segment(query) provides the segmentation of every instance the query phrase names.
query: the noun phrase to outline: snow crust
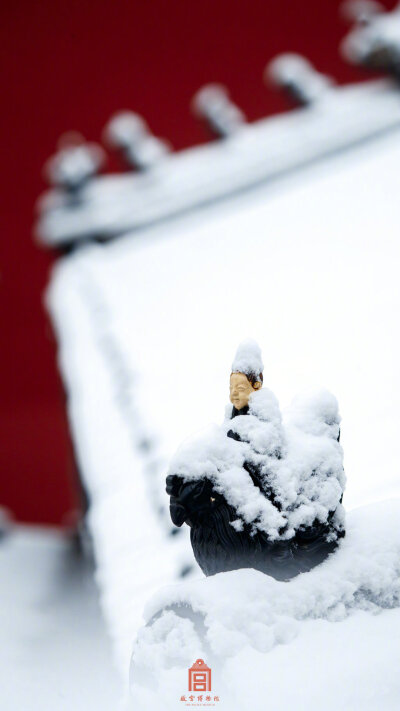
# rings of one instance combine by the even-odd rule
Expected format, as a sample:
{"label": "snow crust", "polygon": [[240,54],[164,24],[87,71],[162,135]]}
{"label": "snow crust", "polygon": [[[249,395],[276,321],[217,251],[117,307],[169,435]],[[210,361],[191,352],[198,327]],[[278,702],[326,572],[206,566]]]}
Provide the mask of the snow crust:
{"label": "snow crust", "polygon": [[[385,616],[400,605],[400,499],[355,509],[348,515],[347,534],[336,551],[322,565],[288,582],[279,582],[255,570],[247,569],[223,573],[207,578],[165,587],[147,603],[145,610],[146,625],[140,630],[134,649],[131,667],[132,708],[145,711],[153,698],[163,699],[164,708],[177,708],[182,689],[186,690],[186,669],[200,656],[212,667],[214,676],[213,687],[219,690],[225,708],[235,710],[244,708],[265,709],[265,697],[275,688],[273,709],[285,709],[282,688],[291,680],[292,668],[283,663],[275,678],[269,660],[281,645],[292,646],[298,636],[308,635],[310,620],[334,624],[333,637],[340,639],[347,619],[356,616],[357,624],[352,626],[355,657],[352,661],[354,675],[363,666],[363,653],[355,639],[367,629],[371,615]],[[313,700],[306,688],[299,686],[297,690],[297,709],[316,708],[322,703],[328,708],[335,708],[321,688],[319,698]],[[399,632],[394,630],[387,638],[385,659],[393,671],[394,666],[393,653],[400,648]],[[386,691],[388,704],[385,709],[395,708],[397,678],[394,672]],[[321,652],[309,637],[306,644],[307,654],[314,663]],[[375,677],[374,697],[367,698],[366,708],[374,708],[382,692]],[[363,701],[363,691],[358,689],[358,703]],[[293,671],[302,664],[302,659],[296,659]],[[291,652],[287,649],[281,659]],[[346,710],[357,706],[345,706]]]}
{"label": "snow crust", "polygon": [[[183,444],[170,462],[169,474],[178,474],[186,481],[207,478],[213,482],[214,488],[237,510],[238,518],[234,524],[239,531],[245,522],[252,525],[252,529],[266,532],[271,540],[291,539],[300,526],[310,526],[315,522],[326,523],[330,513],[335,512],[332,539],[337,538],[337,533],[344,525],[344,511],[340,501],[345,485],[342,448],[338,441],[340,419],[336,397],[322,389],[297,396],[282,419],[277,399],[267,387],[250,394],[248,414],[225,419],[221,426],[213,426]],[[260,473],[263,492],[255,485],[244,467],[250,462]],[[240,437],[241,442],[227,436],[229,429]],[[273,502],[267,493],[272,490]]]}

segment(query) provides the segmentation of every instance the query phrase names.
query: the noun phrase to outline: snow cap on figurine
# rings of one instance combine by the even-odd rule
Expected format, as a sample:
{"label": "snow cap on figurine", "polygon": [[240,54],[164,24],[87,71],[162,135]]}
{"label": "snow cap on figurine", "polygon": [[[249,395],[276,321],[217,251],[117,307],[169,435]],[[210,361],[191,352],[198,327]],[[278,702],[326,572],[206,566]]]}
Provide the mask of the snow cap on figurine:
{"label": "snow cap on figurine", "polygon": [[261,350],[257,342],[252,339],[246,339],[240,343],[232,364],[232,373],[244,373],[252,382],[262,382],[263,378],[262,374],[264,366],[262,360]]}

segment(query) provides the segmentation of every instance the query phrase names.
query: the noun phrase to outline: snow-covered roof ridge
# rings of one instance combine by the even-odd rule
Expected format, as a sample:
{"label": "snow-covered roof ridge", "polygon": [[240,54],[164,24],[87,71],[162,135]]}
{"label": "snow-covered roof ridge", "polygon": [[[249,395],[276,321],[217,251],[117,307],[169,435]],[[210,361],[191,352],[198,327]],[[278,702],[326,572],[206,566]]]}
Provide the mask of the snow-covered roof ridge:
{"label": "snow-covered roof ridge", "polygon": [[253,375],[257,377],[263,372],[264,366],[262,360],[262,356],[260,347],[254,339],[248,338],[241,342],[238,347],[231,368],[232,372],[239,372],[248,375]]}

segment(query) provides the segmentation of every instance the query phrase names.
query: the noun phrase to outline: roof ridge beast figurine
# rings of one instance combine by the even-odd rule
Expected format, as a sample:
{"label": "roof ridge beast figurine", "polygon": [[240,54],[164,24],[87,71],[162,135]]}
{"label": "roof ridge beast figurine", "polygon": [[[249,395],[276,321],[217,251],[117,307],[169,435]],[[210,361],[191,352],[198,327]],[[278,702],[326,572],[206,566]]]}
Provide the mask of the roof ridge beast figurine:
{"label": "roof ridge beast figurine", "polygon": [[255,568],[280,580],[288,580],[322,562],[336,547],[340,538],[345,534],[342,501],[345,480],[339,424],[340,420],[336,398],[327,391],[311,392],[296,398],[282,417],[277,400],[271,391],[263,386],[263,367],[259,345],[249,339],[240,344],[233,363],[230,378],[230,399],[232,406],[221,426],[212,426],[204,433],[184,442],[172,460],[168,474],[166,490],[170,497],[170,512],[173,523],[179,527],[185,522],[191,529],[191,542],[195,558],[206,575],[245,567]]}

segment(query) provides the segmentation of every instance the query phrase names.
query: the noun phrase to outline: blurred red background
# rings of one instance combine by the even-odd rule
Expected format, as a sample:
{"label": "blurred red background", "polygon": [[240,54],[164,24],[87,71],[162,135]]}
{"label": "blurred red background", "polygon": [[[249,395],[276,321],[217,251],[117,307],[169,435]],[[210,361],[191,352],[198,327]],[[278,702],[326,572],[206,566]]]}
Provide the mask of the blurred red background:
{"label": "blurred red background", "polygon": [[213,80],[227,85],[250,121],[288,108],[288,103],[279,93],[262,85],[262,73],[267,62],[279,52],[293,51],[306,55],[321,71],[333,75],[340,84],[365,79],[365,73],[343,63],[337,48],[348,27],[340,18],[339,1],[293,0],[210,1],[154,0],[148,2],[112,0],[83,3],[77,0],[15,0],[2,4],[0,29],[3,76],[3,110],[1,114],[3,146],[1,277],[1,393],[0,504],[10,509],[18,520],[66,525],[79,500],[65,411],[63,389],[56,369],[56,344],[42,303],[51,265],[57,255],[42,251],[32,240],[35,201],[45,187],[41,171],[45,160],[54,152],[59,135],[69,129],[79,130],[89,140],[101,140],[102,128],[112,113],[121,109],[132,109],[144,115],[154,133],[170,140],[177,150],[208,139],[203,127],[192,117],[189,106],[192,95],[200,86]]}

